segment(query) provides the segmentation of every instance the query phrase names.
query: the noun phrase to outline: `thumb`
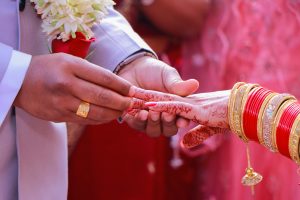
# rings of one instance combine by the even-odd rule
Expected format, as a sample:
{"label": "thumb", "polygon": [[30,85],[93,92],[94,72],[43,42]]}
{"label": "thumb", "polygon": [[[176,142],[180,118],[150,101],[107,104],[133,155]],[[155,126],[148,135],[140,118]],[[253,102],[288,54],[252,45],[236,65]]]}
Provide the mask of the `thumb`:
{"label": "thumb", "polygon": [[198,81],[194,79],[190,79],[185,81],[183,81],[176,69],[175,69],[171,67],[165,67],[163,73],[163,82],[165,87],[168,92],[181,96],[187,96],[193,93],[197,90],[199,86],[199,82]]}

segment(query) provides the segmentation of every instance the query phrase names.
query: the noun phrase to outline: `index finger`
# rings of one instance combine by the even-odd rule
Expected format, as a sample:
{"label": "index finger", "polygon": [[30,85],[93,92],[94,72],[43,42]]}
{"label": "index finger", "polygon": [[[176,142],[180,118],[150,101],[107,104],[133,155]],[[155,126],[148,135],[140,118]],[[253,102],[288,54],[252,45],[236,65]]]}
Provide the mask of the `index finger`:
{"label": "index finger", "polygon": [[181,97],[173,94],[170,94],[162,92],[150,90],[147,90],[133,86],[130,89],[129,95],[132,97],[143,100],[148,102],[149,101],[184,101],[184,98]]}
{"label": "index finger", "polygon": [[77,65],[76,70],[74,70],[74,74],[78,77],[82,79],[87,81],[115,91],[122,95],[127,96],[128,96],[131,85],[129,82],[108,70],[96,65],[82,59],[77,59],[76,63]]}

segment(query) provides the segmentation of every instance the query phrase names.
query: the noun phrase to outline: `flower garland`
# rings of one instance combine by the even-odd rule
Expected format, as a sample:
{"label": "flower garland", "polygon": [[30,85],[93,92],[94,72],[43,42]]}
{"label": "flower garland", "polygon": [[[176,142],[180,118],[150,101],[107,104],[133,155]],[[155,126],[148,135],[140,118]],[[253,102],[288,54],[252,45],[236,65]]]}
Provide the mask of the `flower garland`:
{"label": "flower garland", "polygon": [[[100,24],[101,20],[108,14],[108,7],[115,5],[114,0],[30,0],[34,5],[38,15],[40,16],[43,21],[42,26],[43,32],[45,32],[50,40],[52,40],[52,53],[60,52],[64,52],[81,57],[85,57],[87,53],[81,53],[80,52],[78,56],[74,48],[89,48],[90,44],[94,41],[92,27],[95,25]],[[71,51],[75,51],[75,53]]]}
{"label": "flower garland", "polygon": [[92,26],[99,23],[108,13],[107,8],[116,4],[111,0],[31,0],[31,2],[35,4],[35,8],[37,12],[41,17],[43,21],[42,27],[44,32],[45,32],[49,35],[51,39],[56,38],[65,41],[70,40],[70,36],[75,39],[75,32],[82,32],[89,40],[93,35],[91,28]]}

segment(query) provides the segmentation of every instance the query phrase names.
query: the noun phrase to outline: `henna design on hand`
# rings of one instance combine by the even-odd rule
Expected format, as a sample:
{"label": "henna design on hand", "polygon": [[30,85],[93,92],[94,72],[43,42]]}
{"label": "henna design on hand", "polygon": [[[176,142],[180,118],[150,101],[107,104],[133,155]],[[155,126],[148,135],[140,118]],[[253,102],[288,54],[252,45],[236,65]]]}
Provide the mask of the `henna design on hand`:
{"label": "henna design on hand", "polygon": [[219,134],[223,134],[229,131],[226,129],[212,127],[208,127],[200,125],[192,129],[187,133],[184,136],[182,140],[181,145],[184,147],[192,150],[194,148],[202,144],[205,140],[214,135]]}

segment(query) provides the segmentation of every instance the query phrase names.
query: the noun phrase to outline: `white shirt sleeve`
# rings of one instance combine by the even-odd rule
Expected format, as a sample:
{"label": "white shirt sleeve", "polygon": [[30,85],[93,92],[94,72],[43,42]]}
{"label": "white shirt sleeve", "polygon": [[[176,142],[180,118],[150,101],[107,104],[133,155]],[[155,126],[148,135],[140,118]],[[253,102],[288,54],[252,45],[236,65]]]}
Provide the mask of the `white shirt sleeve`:
{"label": "white shirt sleeve", "polygon": [[24,79],[25,75],[30,64],[31,59],[31,55],[25,54],[21,52],[13,50],[11,56],[8,66],[4,75],[0,83],[0,97],[1,101],[0,112],[0,126],[1,126],[17,95],[20,89]]}
{"label": "white shirt sleeve", "polygon": [[92,53],[89,60],[95,64],[108,69],[114,71],[118,64],[119,64],[131,55],[141,50],[144,50],[150,52],[155,55],[155,54],[152,50],[144,41],[131,27],[127,21],[122,15],[112,8],[109,11],[109,15],[103,19],[99,25],[94,27],[94,31],[96,40],[92,45],[91,51]]}

